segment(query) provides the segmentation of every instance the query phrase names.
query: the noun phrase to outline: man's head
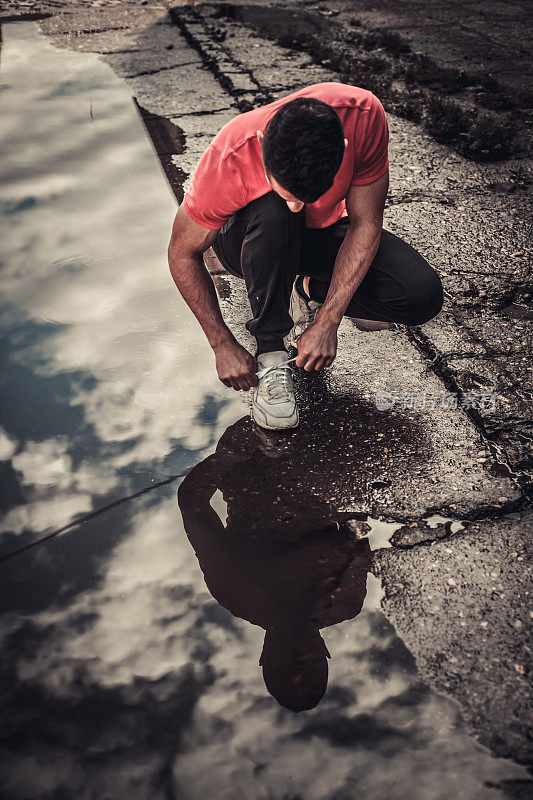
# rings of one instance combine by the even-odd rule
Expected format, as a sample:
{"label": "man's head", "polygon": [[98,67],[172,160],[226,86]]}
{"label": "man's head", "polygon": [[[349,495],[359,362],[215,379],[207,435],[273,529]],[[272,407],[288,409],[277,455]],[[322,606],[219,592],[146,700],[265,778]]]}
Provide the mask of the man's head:
{"label": "man's head", "polygon": [[263,677],[268,691],[284,708],[297,712],[314,708],[319,702],[326,690],[328,678],[328,669],[327,660],[330,654],[317,628],[310,628],[300,631],[277,629],[266,629],[264,645],[260,661],[263,671]]}
{"label": "man's head", "polygon": [[322,101],[314,98],[297,98],[280,107],[268,123],[264,133],[257,131],[257,137],[261,144],[263,164],[268,182],[276,192],[286,200],[291,211],[299,211],[304,203],[312,203],[329,190],[341,165],[346,144],[341,121],[334,109]]}

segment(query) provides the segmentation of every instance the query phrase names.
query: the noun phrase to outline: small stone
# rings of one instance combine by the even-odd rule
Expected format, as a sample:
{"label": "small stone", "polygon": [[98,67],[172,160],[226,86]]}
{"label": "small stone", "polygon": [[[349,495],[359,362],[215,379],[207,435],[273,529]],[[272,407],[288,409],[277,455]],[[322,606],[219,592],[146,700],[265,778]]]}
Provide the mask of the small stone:
{"label": "small stone", "polygon": [[520,664],[516,664],[515,662],[514,666],[514,670],[515,669],[517,673],[524,676],[528,674],[528,670],[527,666]]}
{"label": "small stone", "polygon": [[457,584],[455,579],[453,578],[449,578],[447,582],[449,586],[455,587]]}
{"label": "small stone", "polygon": [[484,621],[480,623],[480,627],[483,628],[487,628],[488,626],[488,622],[486,621]]}
{"label": "small stone", "polygon": [[508,497],[504,496],[500,496],[499,498],[498,496],[498,502],[503,503],[507,502],[508,501]]}

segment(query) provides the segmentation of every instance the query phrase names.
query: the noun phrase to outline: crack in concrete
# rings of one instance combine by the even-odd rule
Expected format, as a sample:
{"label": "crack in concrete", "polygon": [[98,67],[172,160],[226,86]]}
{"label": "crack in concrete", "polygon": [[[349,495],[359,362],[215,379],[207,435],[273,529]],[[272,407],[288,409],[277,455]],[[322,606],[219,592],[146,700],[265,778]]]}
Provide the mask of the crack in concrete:
{"label": "crack in concrete", "polygon": [[179,115],[172,114],[167,118],[177,119],[188,116],[210,116],[220,112],[225,111],[232,110],[233,106],[228,106],[207,111],[197,111],[180,113]]}
{"label": "crack in concrete", "polygon": [[[519,498],[520,507],[531,492],[527,487],[528,475],[523,472],[516,472],[511,466],[504,450],[496,444],[492,437],[500,429],[496,426],[491,434],[484,419],[475,408],[460,408],[471,420],[485,440],[498,465],[505,469],[509,477],[522,493],[523,500]],[[406,330],[407,337],[422,354],[429,363],[432,370],[443,383],[445,387],[458,396],[462,396],[463,392],[459,387],[452,371],[446,366],[444,357],[436,348],[419,328],[411,328]],[[487,356],[491,356],[483,342],[472,334],[472,338],[486,348]]]}
{"label": "crack in concrete", "polygon": [[[445,536],[441,536],[425,539],[415,543],[391,543],[391,547],[394,549],[409,551],[422,547],[428,547],[432,545],[437,541],[447,541],[458,534],[451,532]],[[463,528],[459,533],[463,533],[467,528]]]}
{"label": "crack in concrete", "polygon": [[[528,503],[528,498],[522,494],[518,499],[504,503],[500,506],[491,506],[487,505],[481,506],[477,509],[463,513],[460,519],[453,518],[454,511],[450,505],[440,505],[426,508],[423,512],[415,516],[403,516],[388,512],[385,517],[372,511],[368,515],[385,523],[400,523],[404,525],[410,525],[424,520],[436,514],[450,517],[451,522],[474,522],[494,520],[504,518],[509,514],[522,510]],[[360,516],[350,516],[346,519],[360,519]],[[370,498],[366,498],[370,505]],[[438,540],[440,536],[433,539]]]}
{"label": "crack in concrete", "polygon": [[115,26],[100,28],[79,29],[75,30],[70,29],[54,31],[54,35],[73,36],[78,37],[82,35],[90,35],[98,33],[125,30],[130,30],[129,26]]}
{"label": "crack in concrete", "polygon": [[91,51],[99,55],[111,55],[111,56],[115,55],[137,53],[143,52],[147,52],[146,50],[137,48],[137,49],[110,50],[95,50]]}
{"label": "crack in concrete", "polygon": [[[234,98],[236,105],[242,113],[251,109],[252,105],[248,100],[239,98],[243,94],[261,94],[267,102],[271,102],[274,98],[267,90],[260,85],[253,75],[253,71],[246,68],[234,58],[230,50],[219,42],[214,35],[214,32],[197,11],[190,9],[192,17],[202,28],[206,36],[210,37],[210,44],[216,55],[209,54],[204,48],[201,42],[190,29],[185,19],[177,14],[172,17],[174,24],[178,27],[188,44],[198,52],[205,66],[214,76],[224,91]],[[228,74],[240,74],[247,77],[256,85],[258,89],[242,89],[235,87]],[[236,71],[232,73],[219,69],[218,60],[222,54],[226,61],[236,67]]]}
{"label": "crack in concrete", "polygon": [[[520,350],[512,349],[514,350],[498,351],[488,351],[484,353],[480,353],[476,351],[447,351],[445,356],[441,355],[439,357],[441,358],[458,360],[461,359],[472,359],[474,358],[481,361],[488,361],[492,358],[504,357],[508,357],[511,355],[529,355],[529,349]],[[473,309],[479,306],[468,306],[468,309]],[[486,306],[484,305],[480,307],[486,308]]]}
{"label": "crack in concrete", "polygon": [[[35,22],[47,19],[53,16],[52,12],[35,12],[29,11],[20,13],[0,15],[0,35],[1,33],[1,26],[5,23],[30,21]],[[0,40],[1,42],[1,35]]]}
{"label": "crack in concrete", "polygon": [[166,71],[174,70],[183,67],[195,65],[201,62],[197,61],[191,61],[186,63],[160,67],[156,69],[148,70],[126,75],[124,77],[125,79],[149,75],[154,75]]}

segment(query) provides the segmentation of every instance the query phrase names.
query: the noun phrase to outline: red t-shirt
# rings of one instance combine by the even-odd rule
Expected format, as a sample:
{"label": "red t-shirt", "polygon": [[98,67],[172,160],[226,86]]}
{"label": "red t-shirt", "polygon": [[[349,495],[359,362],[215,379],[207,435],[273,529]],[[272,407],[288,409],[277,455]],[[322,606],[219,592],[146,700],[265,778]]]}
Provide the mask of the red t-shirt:
{"label": "red t-shirt", "polygon": [[264,131],[269,120],[282,105],[298,97],[312,97],[322,100],[334,108],[341,120],[348,143],[341,166],[330,189],[314,203],[305,204],[306,224],[310,229],[327,227],[347,215],[345,200],[351,185],[365,185],[374,182],[384,174],[388,167],[388,126],[382,104],[370,91],[336,82],[326,82],[309,86],[257,109],[239,115],[222,127],[201,157],[183,202],[188,215],[202,226],[216,230],[220,229],[234,212],[272,190],[266,179],[261,156],[261,147],[256,135],[257,130]]}

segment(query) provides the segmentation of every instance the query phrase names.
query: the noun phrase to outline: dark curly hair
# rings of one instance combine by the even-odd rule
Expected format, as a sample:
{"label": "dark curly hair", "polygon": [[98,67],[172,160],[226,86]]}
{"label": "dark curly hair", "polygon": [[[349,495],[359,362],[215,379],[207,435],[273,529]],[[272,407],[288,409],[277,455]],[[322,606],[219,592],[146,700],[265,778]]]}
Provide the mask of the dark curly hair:
{"label": "dark curly hair", "polygon": [[267,124],[262,142],[262,156],[265,169],[287,191],[304,203],[313,203],[331,187],[342,162],[344,153],[344,134],[341,121],[335,110],[323,101],[313,98],[296,98],[280,107]]}

